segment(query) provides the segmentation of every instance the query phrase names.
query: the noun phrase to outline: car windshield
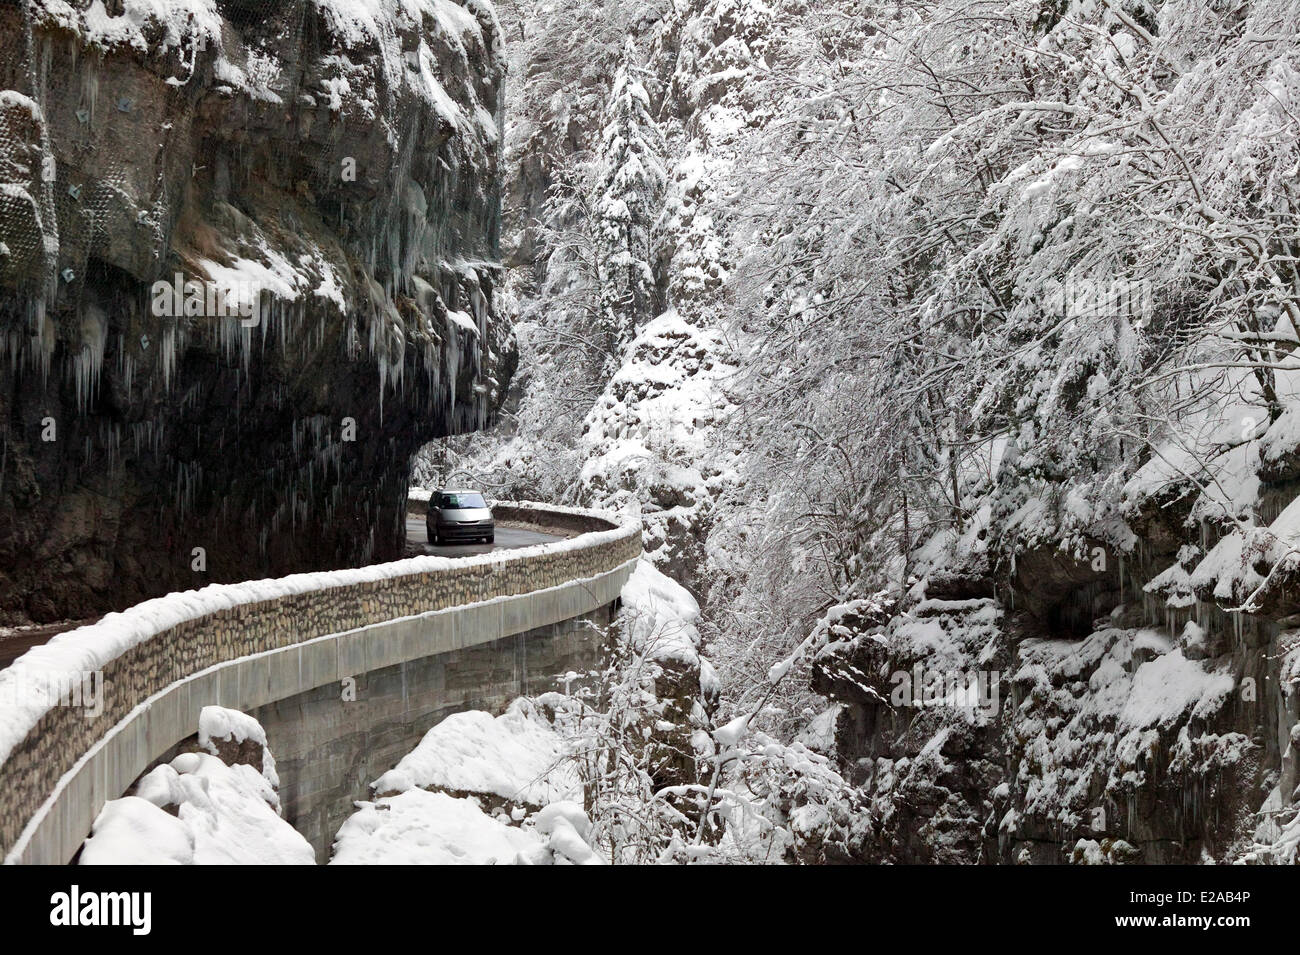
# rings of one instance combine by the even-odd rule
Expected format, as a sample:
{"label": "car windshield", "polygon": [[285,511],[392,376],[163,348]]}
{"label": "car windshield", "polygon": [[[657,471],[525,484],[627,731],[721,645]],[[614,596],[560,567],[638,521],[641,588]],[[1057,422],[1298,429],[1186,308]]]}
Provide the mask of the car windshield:
{"label": "car windshield", "polygon": [[440,507],[452,509],[484,508],[487,506],[481,494],[475,493],[447,493],[442,496]]}

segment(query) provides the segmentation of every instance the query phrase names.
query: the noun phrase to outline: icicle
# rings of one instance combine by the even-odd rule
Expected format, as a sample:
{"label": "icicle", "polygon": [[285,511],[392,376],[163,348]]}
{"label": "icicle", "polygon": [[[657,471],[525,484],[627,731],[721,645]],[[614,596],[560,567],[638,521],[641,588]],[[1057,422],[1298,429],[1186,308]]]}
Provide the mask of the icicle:
{"label": "icicle", "polygon": [[78,412],[85,415],[93,394],[97,390],[101,375],[107,335],[107,316],[94,306],[88,306],[83,310],[81,326],[81,348],[73,359],[72,366]]}
{"label": "icicle", "polygon": [[176,326],[173,324],[164,330],[161,345],[163,378],[165,390],[170,391],[176,365]]}

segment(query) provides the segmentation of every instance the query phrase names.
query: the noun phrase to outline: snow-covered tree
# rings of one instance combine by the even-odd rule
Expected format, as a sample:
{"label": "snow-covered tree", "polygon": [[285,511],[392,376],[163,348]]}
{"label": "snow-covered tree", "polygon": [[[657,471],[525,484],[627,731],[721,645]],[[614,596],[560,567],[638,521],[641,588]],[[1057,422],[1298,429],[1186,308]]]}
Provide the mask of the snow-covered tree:
{"label": "snow-covered tree", "polygon": [[[701,626],[723,681],[722,719],[746,715],[750,731],[789,741],[825,709],[799,667],[770,687],[766,674],[826,618],[882,591],[901,615],[940,592],[939,579],[1014,594],[1025,555],[1123,554],[1131,577],[1141,520],[1158,521],[1179,562],[1154,579],[1146,598],[1176,607],[1262,607],[1300,577],[1300,548],[1276,522],[1300,467],[1298,215],[1300,152],[1300,5],[1294,0],[1209,4],[1199,0],[943,0],[863,5],[855,0],[682,0],[652,25],[614,9],[599,30],[599,69],[585,69],[582,96],[565,86],[567,144],[545,155],[554,173],[542,237],[549,251],[535,301],[535,395],[571,399],[566,422],[527,401],[539,449],[581,475],[576,483],[604,501],[633,495],[647,512],[647,553],[704,566],[670,570],[708,599]],[[694,531],[708,514],[698,547],[675,550],[658,542]],[[609,42],[613,27],[633,35],[643,57]],[[587,433],[561,455],[549,452],[572,427]],[[667,190],[644,157],[671,165]],[[674,308],[661,316],[655,289],[668,289]]]}
{"label": "snow-covered tree", "polygon": [[652,266],[654,226],[660,215],[666,176],[662,159],[665,149],[662,135],[653,116],[645,83],[648,73],[638,65],[637,51],[630,37],[625,44],[622,61],[614,78],[606,110],[606,121],[599,146],[597,198],[594,211],[599,242],[601,281],[600,333],[614,355],[630,341],[638,328],[657,311],[656,281]]}

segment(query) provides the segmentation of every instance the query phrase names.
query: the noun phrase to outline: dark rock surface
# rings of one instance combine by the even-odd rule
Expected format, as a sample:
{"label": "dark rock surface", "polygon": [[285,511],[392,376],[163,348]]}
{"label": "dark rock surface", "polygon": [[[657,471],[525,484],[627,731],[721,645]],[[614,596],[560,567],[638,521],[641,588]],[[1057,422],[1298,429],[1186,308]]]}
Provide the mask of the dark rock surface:
{"label": "dark rock surface", "polygon": [[[164,592],[215,582],[380,561],[401,556],[409,456],[430,438],[481,428],[491,419],[513,368],[513,351],[492,304],[498,279],[500,88],[503,70],[494,16],[476,2],[378,5],[372,21],[349,20],[349,7],[319,0],[267,4],[199,1],[173,7],[166,22],[123,5],[0,3],[0,278],[0,623],[90,616]],[[152,286],[177,274],[224,289],[253,315],[160,314]]]}
{"label": "dark rock surface", "polygon": [[[873,837],[856,842],[845,862],[971,864],[994,861],[996,850],[996,801],[1010,769],[1003,755],[1002,694],[1007,692],[1008,641],[1001,627],[1001,610],[988,598],[956,601],[928,600],[907,614],[846,615],[839,623],[855,636],[836,643],[814,666],[813,687],[841,704],[836,729],[835,750],[846,778],[856,789],[872,821]],[[932,678],[942,681],[959,672],[977,679],[975,661],[992,680],[984,690],[999,695],[967,707],[924,701],[923,693]]]}

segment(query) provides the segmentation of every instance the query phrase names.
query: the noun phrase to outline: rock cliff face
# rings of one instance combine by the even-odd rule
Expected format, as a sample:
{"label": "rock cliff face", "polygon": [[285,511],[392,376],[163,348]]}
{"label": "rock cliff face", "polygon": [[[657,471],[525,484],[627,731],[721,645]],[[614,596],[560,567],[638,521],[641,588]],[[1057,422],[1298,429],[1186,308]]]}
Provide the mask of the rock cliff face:
{"label": "rock cliff face", "polygon": [[351,3],[346,0],[185,0],[35,1],[0,8],[0,186],[0,622],[40,621],[98,613],[161,592],[219,581],[384,560],[401,556],[409,457],[433,437],[481,428],[491,419],[513,367],[513,349],[494,313],[500,207],[497,174],[503,65],[495,16],[482,0]]}
{"label": "rock cliff face", "polygon": [[1238,862],[1296,862],[1300,836],[1296,759],[1300,735],[1300,640],[1290,584],[1263,593],[1252,613],[1226,611],[1207,584],[1177,567],[1194,563],[1218,532],[1204,529],[1199,547],[1184,522],[1188,507],[1169,507],[1170,494],[1139,497],[1126,516],[1140,533],[1122,558],[1074,559],[1058,548],[1027,552],[1000,573],[972,560],[963,573],[934,574],[906,607],[845,614],[815,668],[815,688],[836,701],[836,752],[870,810],[877,837],[859,848],[866,861],[1079,864]]}

